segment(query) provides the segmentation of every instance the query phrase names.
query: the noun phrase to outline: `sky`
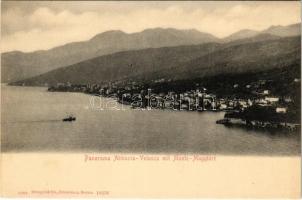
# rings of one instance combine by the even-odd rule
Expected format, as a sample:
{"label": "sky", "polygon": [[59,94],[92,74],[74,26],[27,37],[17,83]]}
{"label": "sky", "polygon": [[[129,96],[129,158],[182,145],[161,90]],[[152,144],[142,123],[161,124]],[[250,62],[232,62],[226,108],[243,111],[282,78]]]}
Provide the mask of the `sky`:
{"label": "sky", "polygon": [[95,1],[75,1],[71,2],[63,1],[1,1],[1,52],[16,50],[27,52],[38,50],[48,49],[71,42],[88,40],[96,34],[110,30],[121,30],[127,33],[138,32],[148,28],[160,27],[164,28],[189,29],[196,29],[200,31],[210,33],[218,37],[224,37],[242,29],[262,30],[274,25],[287,25],[300,22],[300,1],[281,2],[237,1],[205,1],[149,2],[133,2],[125,1],[119,2],[109,1],[105,2]]}

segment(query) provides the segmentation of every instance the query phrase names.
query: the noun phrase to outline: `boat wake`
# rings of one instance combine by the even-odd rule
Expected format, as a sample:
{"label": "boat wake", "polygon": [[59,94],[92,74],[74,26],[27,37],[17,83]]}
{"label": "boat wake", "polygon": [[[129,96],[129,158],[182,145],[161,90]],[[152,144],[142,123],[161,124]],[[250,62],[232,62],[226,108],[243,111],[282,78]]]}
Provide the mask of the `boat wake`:
{"label": "boat wake", "polygon": [[4,123],[41,123],[56,122],[62,122],[62,120],[36,120],[32,121],[17,121],[5,122],[1,122],[1,124]]}

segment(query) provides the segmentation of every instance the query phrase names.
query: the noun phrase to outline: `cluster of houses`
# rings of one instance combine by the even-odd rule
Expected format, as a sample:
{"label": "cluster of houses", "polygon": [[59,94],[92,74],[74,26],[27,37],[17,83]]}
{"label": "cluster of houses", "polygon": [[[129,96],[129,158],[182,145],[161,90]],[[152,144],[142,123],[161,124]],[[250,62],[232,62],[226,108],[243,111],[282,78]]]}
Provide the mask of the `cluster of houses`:
{"label": "cluster of houses", "polygon": [[[286,113],[288,109],[287,105],[293,102],[292,98],[288,96],[284,97],[273,96],[268,89],[259,89],[259,86],[266,84],[266,80],[262,80],[244,86],[248,89],[251,88],[258,88],[258,90],[253,91],[254,94],[252,98],[219,98],[214,94],[208,93],[206,88],[200,87],[180,93],[173,92],[175,91],[155,93],[152,88],[144,87],[143,85],[133,82],[126,84],[122,87],[112,83],[99,85],[99,84],[73,85],[69,83],[66,84],[60,83],[55,87],[50,87],[48,91],[60,91],[81,92],[101,96],[115,98],[119,103],[130,105],[134,108],[165,109],[167,109],[197,111],[215,111],[238,110],[243,110],[253,105],[258,105],[264,107],[274,107],[277,114],[278,113]],[[233,85],[234,89],[240,86],[237,84]]]}
{"label": "cluster of houses", "polygon": [[[240,102],[241,106],[243,109],[248,107],[252,105],[257,105],[263,107],[271,107],[275,108],[276,113],[287,113],[288,111],[288,107],[293,104],[295,103],[293,97],[289,95],[275,95],[268,89],[270,84],[274,83],[273,82],[272,80],[260,80],[253,82],[244,86],[246,91],[247,91],[251,94],[252,98],[248,99],[246,104],[245,104],[243,99],[243,102]],[[291,82],[297,85],[295,86],[300,85],[300,78],[296,78]],[[234,89],[239,87],[238,83],[233,85]]]}

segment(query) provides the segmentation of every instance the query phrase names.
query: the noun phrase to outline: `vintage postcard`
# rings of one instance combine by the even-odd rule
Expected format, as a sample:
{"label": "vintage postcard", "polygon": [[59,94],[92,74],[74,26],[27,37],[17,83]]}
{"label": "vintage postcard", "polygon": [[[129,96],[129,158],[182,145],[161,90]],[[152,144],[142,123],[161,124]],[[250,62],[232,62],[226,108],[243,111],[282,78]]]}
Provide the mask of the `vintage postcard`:
{"label": "vintage postcard", "polygon": [[85,198],[89,197],[108,198],[116,197],[153,198],[299,198],[301,187],[301,15],[301,1],[1,1],[1,165],[0,188],[2,197]]}

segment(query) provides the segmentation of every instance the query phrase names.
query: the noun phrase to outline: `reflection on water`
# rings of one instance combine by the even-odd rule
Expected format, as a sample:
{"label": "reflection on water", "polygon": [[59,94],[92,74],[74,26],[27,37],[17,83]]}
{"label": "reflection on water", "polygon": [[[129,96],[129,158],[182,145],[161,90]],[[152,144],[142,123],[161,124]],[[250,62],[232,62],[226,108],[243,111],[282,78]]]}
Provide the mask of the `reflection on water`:
{"label": "reflection on water", "polygon": [[[2,132],[2,150],[8,152],[28,152],[32,151],[47,152],[55,152],[59,151],[70,152],[103,152],[170,153],[229,154],[281,155],[298,155],[300,151],[300,133],[273,133],[265,131],[259,131],[233,127],[229,128],[215,123],[217,119],[223,118],[224,113],[175,111],[169,110],[153,110],[149,111],[133,110],[126,106],[121,110],[98,110],[90,108],[90,96],[78,93],[47,92],[45,88],[21,87],[14,87],[2,86],[1,124]],[[63,118],[72,113],[77,119],[73,122],[62,122]],[[110,100],[102,99],[106,102]]]}

